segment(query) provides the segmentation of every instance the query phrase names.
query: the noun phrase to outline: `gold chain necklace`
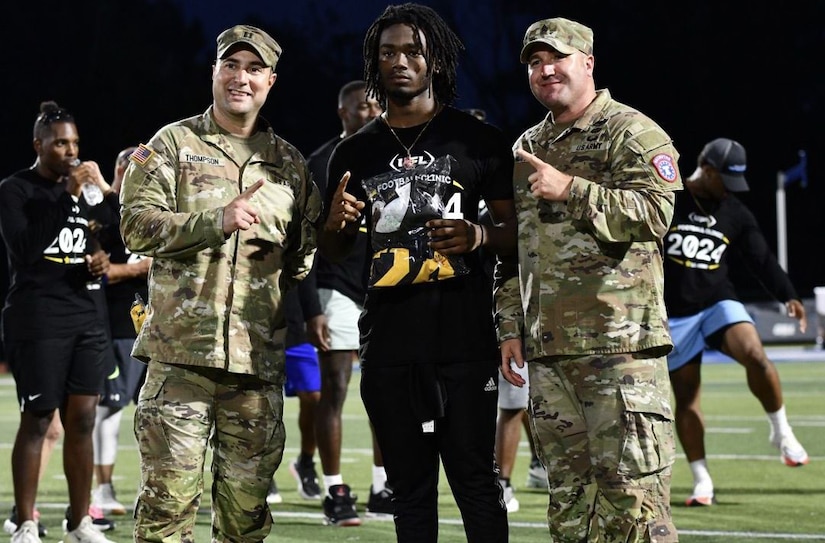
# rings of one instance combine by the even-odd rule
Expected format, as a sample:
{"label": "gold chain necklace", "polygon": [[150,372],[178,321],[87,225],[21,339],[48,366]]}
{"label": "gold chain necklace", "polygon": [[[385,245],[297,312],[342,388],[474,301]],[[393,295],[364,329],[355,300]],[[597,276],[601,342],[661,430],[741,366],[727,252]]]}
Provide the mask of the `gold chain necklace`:
{"label": "gold chain necklace", "polygon": [[704,216],[709,217],[712,215],[706,211],[697,198],[689,189],[688,191],[692,199],[697,207]]}
{"label": "gold chain necklace", "polygon": [[404,169],[408,170],[413,168],[413,162],[411,154],[411,150],[419,140],[439,111],[436,107],[436,111],[424,125],[414,140],[411,145],[407,146],[403,143],[391,125],[386,117],[381,117],[398,143],[404,148],[406,155],[402,162]]}

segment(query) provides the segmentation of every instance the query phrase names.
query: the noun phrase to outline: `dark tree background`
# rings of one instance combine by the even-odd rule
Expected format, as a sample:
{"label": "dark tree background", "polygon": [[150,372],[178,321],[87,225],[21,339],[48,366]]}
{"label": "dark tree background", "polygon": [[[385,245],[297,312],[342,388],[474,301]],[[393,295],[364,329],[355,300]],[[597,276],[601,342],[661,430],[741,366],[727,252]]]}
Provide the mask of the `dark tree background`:
{"label": "dark tree background", "polygon": [[[821,1],[772,3],[696,0],[691,2],[474,0],[423,0],[445,18],[467,46],[460,63],[459,106],[484,108],[490,120],[512,139],[546,114],[529,92],[525,69],[517,62],[523,34],[529,23],[544,17],[563,16],[579,20],[595,29],[596,86],[609,88],[614,97],[645,112],[665,128],[681,153],[680,167],[685,177],[695,169],[695,158],[704,143],[721,135],[743,142],[749,155],[748,179],[753,190],[743,198],[755,213],[771,246],[776,248],[776,172],[795,166],[799,149],[808,151],[809,187],[787,186],[789,273],[803,297],[811,296],[813,286],[825,284],[825,267],[823,263],[825,170],[822,157],[825,114],[825,79],[818,73],[825,64],[825,28],[820,21]],[[344,82],[361,77],[363,33],[387,2],[315,0],[237,0],[233,3],[210,0],[77,0],[70,2],[50,0],[13,4],[0,23],[6,46],[0,62],[2,73],[3,151],[0,155],[0,178],[34,162],[30,133],[41,101],[54,100],[75,113],[82,141],[81,157],[96,160],[109,176],[119,149],[147,140],[164,124],[201,112],[211,101],[210,71],[215,51],[215,37],[221,30],[238,23],[257,24],[271,33],[284,47],[277,80],[263,112],[279,133],[307,154],[341,129],[335,113],[337,90]],[[755,280],[742,281],[744,299],[765,299]]]}

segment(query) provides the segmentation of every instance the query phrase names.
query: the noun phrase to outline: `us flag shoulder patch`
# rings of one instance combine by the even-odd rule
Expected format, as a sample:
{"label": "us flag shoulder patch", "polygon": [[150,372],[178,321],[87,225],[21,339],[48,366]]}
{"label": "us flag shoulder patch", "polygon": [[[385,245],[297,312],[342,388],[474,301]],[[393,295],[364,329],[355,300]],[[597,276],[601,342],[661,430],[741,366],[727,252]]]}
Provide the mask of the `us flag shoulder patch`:
{"label": "us flag shoulder patch", "polygon": [[671,183],[676,181],[677,177],[677,169],[673,158],[667,154],[661,153],[654,156],[651,160],[651,162],[660,177],[666,181]]}
{"label": "us flag shoulder patch", "polygon": [[152,149],[148,147],[141,143],[134,152],[130,155],[129,159],[133,162],[143,167],[152,157],[155,153]]}

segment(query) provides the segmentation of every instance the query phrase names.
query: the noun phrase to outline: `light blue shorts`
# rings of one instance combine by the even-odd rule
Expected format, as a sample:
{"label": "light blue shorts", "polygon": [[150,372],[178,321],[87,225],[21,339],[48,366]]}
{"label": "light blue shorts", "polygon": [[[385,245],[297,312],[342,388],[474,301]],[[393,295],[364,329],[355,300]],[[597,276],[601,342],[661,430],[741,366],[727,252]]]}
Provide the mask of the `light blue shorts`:
{"label": "light blue shorts", "polygon": [[705,349],[706,345],[706,338],[724,327],[741,322],[755,323],[741,302],[732,300],[724,300],[694,315],[685,317],[673,317],[669,318],[670,333],[674,344],[674,348],[667,358],[669,371],[673,371],[683,366]]}

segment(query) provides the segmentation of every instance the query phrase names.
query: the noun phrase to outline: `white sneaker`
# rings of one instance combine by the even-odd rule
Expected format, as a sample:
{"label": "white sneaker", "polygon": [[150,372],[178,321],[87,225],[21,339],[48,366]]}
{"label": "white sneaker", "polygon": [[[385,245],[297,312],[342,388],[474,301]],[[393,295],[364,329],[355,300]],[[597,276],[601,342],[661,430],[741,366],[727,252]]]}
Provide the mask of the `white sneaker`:
{"label": "white sneaker", "polygon": [[[115,522],[105,517],[101,509],[93,505],[89,505],[88,514],[92,520],[92,527],[100,532],[104,532],[112,530],[115,528]],[[71,508],[67,507],[66,513],[62,523],[63,532],[66,533],[69,531],[69,520],[71,516]]]}
{"label": "white sneaker", "polygon": [[782,435],[776,436],[772,434],[770,437],[771,444],[781,452],[780,460],[789,467],[799,467],[809,463],[809,456],[805,450],[795,437],[792,430]]}
{"label": "white sneaker", "polygon": [[[16,506],[12,506],[11,512],[8,518],[4,522],[3,528],[6,533],[13,534],[18,530],[18,519],[16,511]],[[38,537],[42,538],[47,535],[47,530],[44,525],[40,523],[40,512],[35,508],[33,512],[33,520],[37,523],[38,531]]]}
{"label": "white sneaker", "polygon": [[277,485],[273,479],[270,484],[266,500],[268,504],[279,504],[283,502],[283,498],[279,492]]}
{"label": "white sneaker", "polygon": [[114,543],[108,539],[104,534],[94,527],[91,516],[86,515],[75,529],[65,534],[64,539],[59,543]]}
{"label": "white sneaker", "polygon": [[112,484],[102,484],[92,491],[92,506],[100,508],[104,514],[122,515],[126,515],[126,508],[116,499],[115,492]]}
{"label": "white sneaker", "polygon": [[11,543],[41,543],[41,540],[38,535],[38,527],[36,521],[29,520],[22,523],[12,535],[11,539]]}
{"label": "white sneaker", "polygon": [[503,499],[505,503],[506,507],[508,513],[514,513],[518,511],[520,507],[520,503],[515,497],[514,489],[511,485],[503,483],[501,480],[499,483],[502,487],[503,493]]}

